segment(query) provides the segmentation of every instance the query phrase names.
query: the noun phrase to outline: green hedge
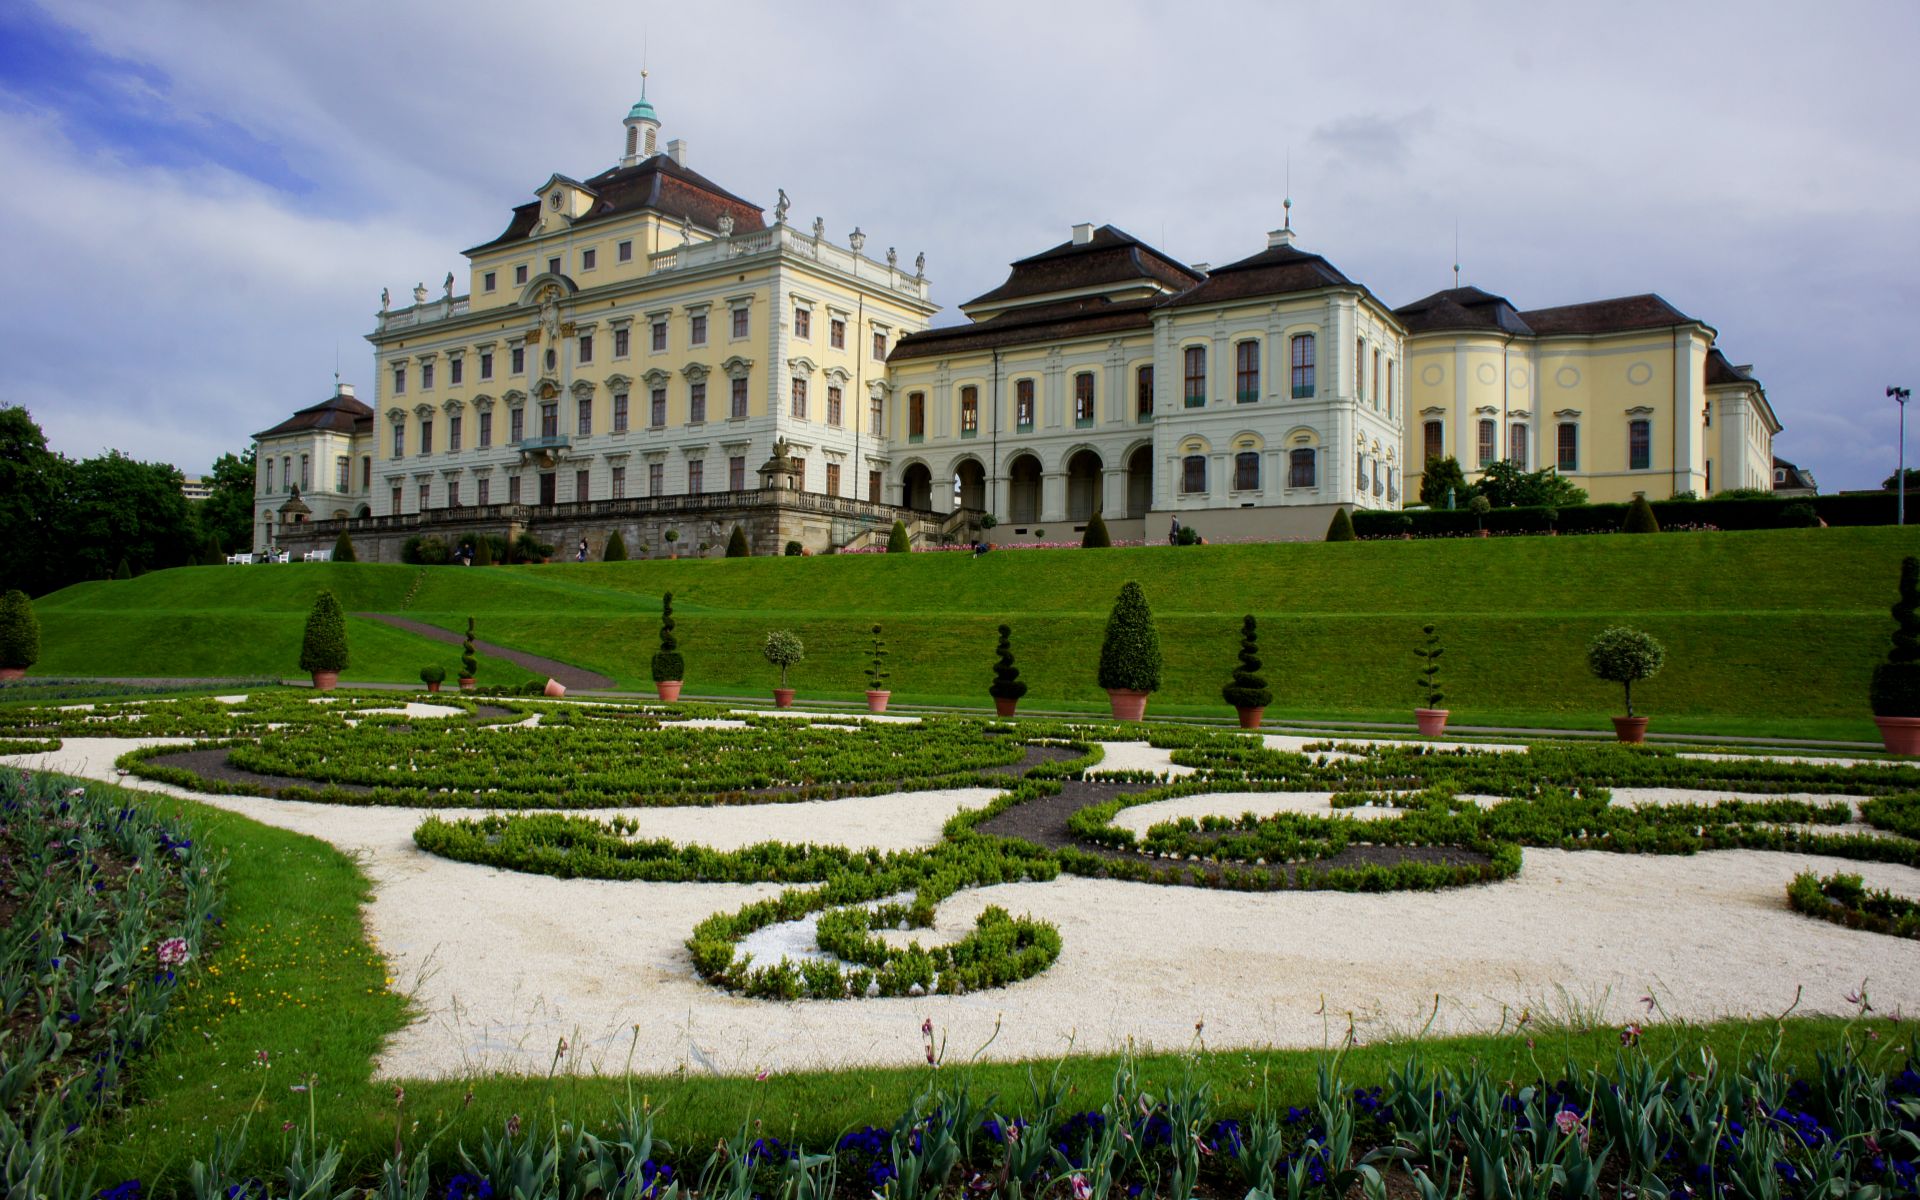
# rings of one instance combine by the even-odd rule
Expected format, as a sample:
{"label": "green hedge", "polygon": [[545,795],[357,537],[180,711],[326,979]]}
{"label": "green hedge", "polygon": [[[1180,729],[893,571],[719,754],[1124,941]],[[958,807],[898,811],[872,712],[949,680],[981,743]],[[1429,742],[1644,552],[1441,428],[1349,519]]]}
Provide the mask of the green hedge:
{"label": "green hedge", "polygon": [[[1650,501],[1650,506],[1662,529],[1674,530],[1709,525],[1725,531],[1799,527],[1805,523],[1788,509],[1807,504],[1830,526],[1891,525],[1896,519],[1896,505],[1892,492],[1822,496],[1684,501],[1680,500]],[[1551,527],[1563,533],[1619,532],[1626,519],[1629,503],[1612,503],[1559,508],[1557,520],[1549,522],[1545,507],[1493,509],[1485,518],[1485,528],[1494,533],[1543,533]],[[1411,533],[1418,537],[1471,535],[1476,525],[1474,514],[1463,505],[1456,510],[1356,511],[1351,515],[1356,533],[1362,538],[1398,536],[1403,531],[1397,521],[1403,515],[1412,519]]]}

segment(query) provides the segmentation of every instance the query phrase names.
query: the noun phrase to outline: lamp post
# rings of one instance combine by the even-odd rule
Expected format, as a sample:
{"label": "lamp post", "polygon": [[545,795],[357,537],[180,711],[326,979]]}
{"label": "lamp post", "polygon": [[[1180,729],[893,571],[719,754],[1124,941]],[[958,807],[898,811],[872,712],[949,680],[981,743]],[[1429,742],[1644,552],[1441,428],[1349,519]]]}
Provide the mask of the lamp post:
{"label": "lamp post", "polygon": [[1910,396],[1910,390],[1904,387],[1890,386],[1886,389],[1886,395],[1895,399],[1900,409],[1898,466],[1897,477],[1898,489],[1897,512],[1897,525],[1904,526],[1904,519],[1906,480],[1904,462],[1904,419],[1905,405]]}

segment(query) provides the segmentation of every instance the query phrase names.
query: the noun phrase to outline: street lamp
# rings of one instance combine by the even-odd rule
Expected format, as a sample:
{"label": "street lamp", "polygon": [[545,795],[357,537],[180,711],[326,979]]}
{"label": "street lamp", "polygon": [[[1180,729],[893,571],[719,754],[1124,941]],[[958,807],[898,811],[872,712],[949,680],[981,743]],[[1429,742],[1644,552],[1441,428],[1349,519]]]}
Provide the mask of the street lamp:
{"label": "street lamp", "polygon": [[1897,525],[1904,526],[1904,519],[1906,481],[1904,462],[1904,419],[1905,405],[1911,394],[1907,387],[1889,386],[1886,390],[1886,395],[1895,399],[1900,408],[1898,468],[1897,477],[1898,484]]}

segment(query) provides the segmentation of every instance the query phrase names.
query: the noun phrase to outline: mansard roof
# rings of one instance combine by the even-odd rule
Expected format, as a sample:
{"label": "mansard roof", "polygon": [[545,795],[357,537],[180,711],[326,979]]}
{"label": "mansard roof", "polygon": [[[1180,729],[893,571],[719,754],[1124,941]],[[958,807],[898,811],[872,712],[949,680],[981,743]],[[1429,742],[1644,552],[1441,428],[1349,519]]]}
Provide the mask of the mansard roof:
{"label": "mansard roof", "polygon": [[1206,305],[1257,297],[1315,291],[1330,287],[1359,287],[1321,255],[1301,250],[1290,244],[1271,245],[1256,255],[1211,269],[1204,281],[1169,301],[1170,308]]}
{"label": "mansard roof", "polygon": [[1528,335],[1534,332],[1507,299],[1473,286],[1464,286],[1440,291],[1394,310],[1396,316],[1410,334],[1447,331],[1472,331],[1477,330],[1516,335]]}
{"label": "mansard roof", "polygon": [[[575,227],[640,211],[649,211],[687,220],[704,229],[716,229],[722,216],[732,216],[736,232],[750,232],[764,228],[764,210],[661,153],[634,165],[612,168],[575,185],[594,194],[595,202],[588,212],[575,220]],[[465,251],[469,255],[527,239],[542,217],[538,200],[515,207],[508,229],[494,239]]]}
{"label": "mansard roof", "polygon": [[1053,342],[1079,337],[1152,330],[1152,312],[1162,302],[1155,298],[1115,301],[1103,295],[1056,303],[1011,309],[982,321],[927,330],[901,337],[888,357],[889,363],[1003,347]]}
{"label": "mansard roof", "polygon": [[1200,282],[1201,275],[1127,233],[1107,224],[1096,229],[1086,243],[1070,240],[1035,255],[1014,262],[1004,284],[959,306],[964,310],[973,307],[997,305],[1029,297],[1131,284],[1146,284],[1165,291],[1180,291]]}
{"label": "mansard roof", "polygon": [[371,430],[374,410],[352,395],[338,393],[321,402],[297,411],[292,417],[269,429],[254,435],[256,440],[305,431],[322,431],[348,434],[363,433]]}
{"label": "mansard roof", "polygon": [[1706,386],[1745,384],[1758,387],[1760,382],[1752,375],[1750,367],[1744,369],[1731,363],[1717,346],[1709,350],[1706,363],[1705,380]]}
{"label": "mansard roof", "polygon": [[1648,293],[1637,295],[1521,312],[1520,317],[1535,334],[1542,336],[1607,334],[1698,323],[1656,294]]}

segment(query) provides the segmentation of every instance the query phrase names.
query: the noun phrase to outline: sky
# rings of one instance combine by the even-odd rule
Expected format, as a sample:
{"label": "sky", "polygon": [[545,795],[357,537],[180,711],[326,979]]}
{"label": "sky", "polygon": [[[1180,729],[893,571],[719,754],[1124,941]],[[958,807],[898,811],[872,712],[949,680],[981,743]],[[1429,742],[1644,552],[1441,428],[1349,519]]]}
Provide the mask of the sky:
{"label": "sky", "polygon": [[58,451],[80,458],[111,448],[197,473],[342,380],[369,389],[378,294],[468,276],[459,250],[491,239],[553,171],[581,179],[616,163],[644,64],[665,137],[688,140],[688,166],[769,209],[783,187],[803,228],[820,215],[835,238],[863,228],[870,253],[926,254],[941,324],[1005,277],[1007,263],[1064,241],[1077,221],[1114,224],[1185,262],[1224,263],[1259,251],[1290,194],[1298,240],[1397,306],[1463,279],[1530,309],[1652,290],[1715,329],[1730,360],[1753,364],[1784,427],[1775,452],[1814,471],[1824,491],[1875,486],[1895,468],[1897,411],[1886,386],[1920,384],[1920,126],[1913,100],[1920,3],[1649,3],[1182,3],[760,4],[699,5],[581,0],[557,8],[482,0],[338,0],[327,5],[0,0],[0,220],[11,287],[0,289],[0,401],[29,408]]}

